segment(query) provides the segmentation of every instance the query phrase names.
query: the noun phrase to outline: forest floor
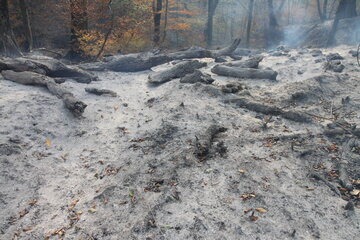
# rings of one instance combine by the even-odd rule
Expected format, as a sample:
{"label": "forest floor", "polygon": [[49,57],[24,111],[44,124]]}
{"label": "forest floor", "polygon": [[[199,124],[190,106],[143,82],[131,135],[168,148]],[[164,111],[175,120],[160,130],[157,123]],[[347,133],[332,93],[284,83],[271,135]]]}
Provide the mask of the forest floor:
{"label": "forest floor", "polygon": [[[270,67],[279,73],[276,81],[247,79],[243,80],[212,75],[216,80],[212,85],[194,84],[183,84],[177,79],[155,87],[146,84],[150,71],[131,73],[98,72],[99,81],[87,85],[69,81],[62,84],[88,105],[82,118],[76,118],[64,108],[62,102],[42,88],[23,85],[0,79],[0,239],[157,239],[204,239],[208,240],[255,239],[263,240],[274,239],[358,239],[360,231],[360,194],[360,144],[355,125],[360,126],[360,67],[349,51],[357,47],[340,46],[332,49],[320,49],[325,54],[313,57],[310,49],[293,49],[288,53],[276,54],[265,52],[261,68]],[[312,123],[299,123],[276,116],[271,117],[244,109],[226,101],[236,96],[241,96],[264,104],[275,105],[285,110],[306,112],[312,119]],[[227,130],[210,138],[210,151],[202,159],[195,156],[197,138],[201,139],[212,124]],[[342,74],[324,70],[325,58],[328,53],[338,53],[345,58],[342,62],[345,68]],[[230,81],[241,81],[247,88],[235,94],[221,93],[218,88]],[[88,86],[114,90],[119,97],[91,95],[83,90]],[[210,74],[210,68],[215,65],[212,59],[201,59],[209,64],[201,70]],[[339,183],[345,177],[352,187],[346,188]],[[152,69],[157,72],[170,66],[166,64]]]}

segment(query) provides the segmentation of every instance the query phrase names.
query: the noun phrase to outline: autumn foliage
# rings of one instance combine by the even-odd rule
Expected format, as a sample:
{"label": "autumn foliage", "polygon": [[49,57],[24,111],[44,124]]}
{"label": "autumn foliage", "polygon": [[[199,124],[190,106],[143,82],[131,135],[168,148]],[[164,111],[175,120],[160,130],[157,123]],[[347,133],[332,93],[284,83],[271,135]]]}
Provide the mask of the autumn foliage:
{"label": "autumn foliage", "polygon": [[[109,53],[113,54],[119,52],[124,53],[140,51],[148,49],[152,47],[152,37],[153,31],[152,18],[154,13],[152,7],[153,0],[128,0],[120,1],[98,0],[89,0],[87,6],[88,28],[86,31],[77,31],[79,37],[81,50],[90,56],[96,56],[99,52],[104,42],[106,35],[111,32],[106,42],[104,49],[105,54]],[[162,14],[161,29],[161,45],[165,46],[169,45],[166,38],[170,33],[176,37],[177,33],[185,36],[185,42],[187,37],[190,39],[195,35],[190,34],[187,36],[186,31],[190,33],[192,23],[191,16],[198,14],[198,12],[185,9],[183,5],[174,0],[169,0],[167,7],[160,12]],[[62,23],[66,28],[70,28],[69,24],[70,0],[66,0],[56,4],[56,13],[59,17],[59,19],[63,19]],[[201,35],[198,40],[202,39]]]}

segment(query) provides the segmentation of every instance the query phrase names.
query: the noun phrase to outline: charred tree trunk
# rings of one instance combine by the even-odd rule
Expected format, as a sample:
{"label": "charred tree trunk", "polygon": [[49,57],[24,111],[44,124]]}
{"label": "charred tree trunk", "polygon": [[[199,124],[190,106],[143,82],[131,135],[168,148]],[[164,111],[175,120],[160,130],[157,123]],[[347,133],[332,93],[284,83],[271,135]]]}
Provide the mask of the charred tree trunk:
{"label": "charred tree trunk", "polygon": [[327,12],[328,0],[324,0],[323,2],[323,6],[321,8],[321,5],[320,0],[317,0],[317,7],[319,15],[321,21],[323,21],[327,20]]}
{"label": "charred tree trunk", "polygon": [[154,34],[153,41],[155,46],[158,46],[160,42],[161,26],[161,18],[162,4],[162,0],[154,0],[153,3],[153,12],[154,30]]}
{"label": "charred tree trunk", "polygon": [[249,0],[248,15],[247,29],[246,46],[248,49],[250,46],[250,41],[251,27],[253,16],[253,10],[254,4],[254,0]]}
{"label": "charred tree trunk", "polygon": [[331,31],[330,31],[328,39],[327,46],[330,46],[334,44],[335,42],[335,36],[338,26],[340,20],[346,18],[350,18],[355,17],[357,16],[356,9],[356,0],[341,0],[337,9],[334,21],[332,27]]}
{"label": "charred tree trunk", "polygon": [[78,82],[85,83],[89,83],[92,81],[98,81],[97,77],[92,74],[85,71],[74,66],[68,66],[57,60],[53,59],[41,59],[19,58],[7,58],[3,59],[0,59],[0,72],[4,70],[11,70],[17,72],[22,72],[26,71],[33,72],[45,75],[50,77],[57,78],[68,78],[76,80]]}
{"label": "charred tree trunk", "polygon": [[148,78],[148,83],[152,84],[157,85],[164,83],[176,78],[180,78],[185,76],[190,73],[193,73],[195,70],[203,67],[206,66],[206,63],[202,63],[196,60],[192,61],[187,61],[181,62],[168,69],[164,71],[150,74]]}
{"label": "charred tree trunk", "polygon": [[71,48],[66,57],[67,58],[71,60],[80,60],[84,58],[84,53],[81,49],[80,44],[80,39],[81,35],[88,31],[88,26],[87,4],[87,0],[71,0],[70,2],[71,16]]}
{"label": "charred tree trunk", "polygon": [[23,25],[25,35],[26,39],[26,43],[24,47],[25,51],[32,51],[33,45],[33,37],[31,28],[31,24],[28,11],[28,6],[25,0],[19,0],[19,3],[21,14]]}
{"label": "charred tree trunk", "polygon": [[169,0],[165,0],[165,12],[164,21],[163,34],[161,42],[162,44],[165,41],[167,33],[168,17],[169,4]]}
{"label": "charred tree trunk", "polygon": [[212,45],[213,39],[213,19],[215,12],[216,9],[219,2],[219,0],[208,0],[208,15],[207,19],[206,36],[207,46],[209,49]]}
{"label": "charred tree trunk", "polygon": [[105,36],[104,40],[98,53],[96,57],[95,56],[95,60],[97,60],[103,52],[106,44],[113,30],[114,24],[114,12],[112,10],[111,3],[112,5],[112,0],[109,0],[108,5],[109,12],[111,16],[110,22],[111,20],[110,26]]}
{"label": "charred tree trunk", "polygon": [[327,13],[328,9],[327,11],[328,4],[328,0],[324,0],[323,7],[323,15],[325,20],[327,20],[328,16],[327,18]]}
{"label": "charred tree trunk", "polygon": [[321,7],[320,0],[317,0],[317,8],[319,16],[322,22],[323,21],[325,20],[324,14]]}
{"label": "charred tree trunk", "polygon": [[120,56],[114,57],[108,61],[103,63],[103,62],[84,64],[81,65],[81,68],[92,71],[102,71],[106,69],[118,72],[136,72],[141,71],[148,70],[155,66],[159,65],[175,60],[180,60],[196,58],[214,58],[224,56],[231,56],[240,43],[242,39],[235,39],[231,45],[227,47],[217,50],[210,50],[199,47],[192,47],[186,50],[182,51],[165,54],[153,55],[155,54],[131,54]]}
{"label": "charred tree trunk", "polygon": [[312,119],[304,113],[295,111],[286,111],[276,106],[262,103],[245,98],[233,98],[235,99],[226,100],[225,103],[232,103],[236,105],[241,108],[248,109],[248,110],[272,116],[280,116],[286,119],[297,122],[304,123],[311,123]]}
{"label": "charred tree trunk", "polygon": [[281,12],[285,5],[286,1],[287,0],[283,0],[280,4],[277,10],[276,9],[276,14],[279,14]]}
{"label": "charred tree trunk", "polygon": [[0,53],[1,53],[6,56],[18,56],[22,55],[16,42],[13,32],[11,28],[9,17],[8,3],[7,0],[0,0]]}
{"label": "charred tree trunk", "polygon": [[264,58],[263,56],[255,56],[243,61],[235,61],[228,63],[226,63],[223,65],[231,67],[244,68],[253,68],[257,69],[258,68],[260,63]]}
{"label": "charred tree trunk", "polygon": [[268,47],[271,47],[278,44],[282,41],[283,37],[283,33],[280,31],[278,22],[274,11],[273,0],[267,0],[269,13],[269,25],[268,30],[266,34],[267,38],[267,43]]}
{"label": "charred tree trunk", "polygon": [[242,79],[267,79],[275,81],[278,74],[276,71],[265,69],[244,68],[236,67],[231,67],[223,65],[217,65],[211,69],[211,72],[221,76],[227,76]]}

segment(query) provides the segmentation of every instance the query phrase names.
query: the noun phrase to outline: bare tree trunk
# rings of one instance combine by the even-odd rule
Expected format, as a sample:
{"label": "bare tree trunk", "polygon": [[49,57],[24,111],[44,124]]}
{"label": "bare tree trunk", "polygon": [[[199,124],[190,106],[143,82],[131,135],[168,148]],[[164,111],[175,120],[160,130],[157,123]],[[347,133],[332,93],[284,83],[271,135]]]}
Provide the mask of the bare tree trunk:
{"label": "bare tree trunk", "polygon": [[308,12],[309,4],[311,2],[307,1],[306,1],[304,10],[306,14],[307,10]]}
{"label": "bare tree trunk", "polygon": [[114,14],[111,7],[112,1],[113,0],[109,0],[108,5],[109,12],[111,16],[111,22],[110,27],[107,32],[104,39],[103,43],[96,57],[95,58],[96,61],[100,56],[104,50],[106,44],[108,39],[110,36],[113,30],[114,22]]}
{"label": "bare tree trunk", "polygon": [[322,10],[320,0],[317,0],[317,8],[319,16],[322,22],[323,21],[325,20],[324,14]]}
{"label": "bare tree trunk", "polygon": [[249,48],[250,46],[250,41],[251,27],[253,16],[254,0],[249,0],[248,13],[247,31],[246,43],[246,47]]}
{"label": "bare tree trunk", "polygon": [[356,0],[341,0],[338,7],[332,28],[329,34],[327,45],[328,47],[334,44],[335,42],[335,36],[339,22],[341,19],[348,18],[356,17],[357,16],[356,9]]}
{"label": "bare tree trunk", "polygon": [[287,0],[282,0],[282,1],[277,10],[276,9],[276,14],[279,14],[282,10],[285,5],[286,1]]}
{"label": "bare tree trunk", "polygon": [[66,57],[70,59],[79,60],[83,58],[84,58],[84,53],[81,49],[80,44],[80,40],[81,35],[88,31],[88,26],[87,4],[87,0],[70,0],[71,18],[71,48],[69,52]]}
{"label": "bare tree trunk", "polygon": [[22,55],[16,42],[13,32],[11,28],[9,17],[8,3],[7,0],[0,0],[0,53],[4,54],[6,56],[18,56]]}
{"label": "bare tree trunk", "polygon": [[162,0],[154,0],[153,3],[153,12],[154,30],[154,34],[153,41],[155,46],[158,46],[160,41],[160,37],[161,31],[160,33],[161,23],[161,16],[162,4]]}
{"label": "bare tree trunk", "polygon": [[24,30],[26,39],[26,43],[25,50],[30,52],[31,50],[32,52],[33,44],[33,37],[32,33],[30,20],[28,10],[28,6],[25,0],[19,0],[19,3],[21,14]]}
{"label": "bare tree trunk", "polygon": [[328,16],[327,14],[328,0],[324,0],[323,3],[322,7],[321,4],[320,0],[317,0],[317,8],[319,15],[321,21],[323,21],[327,20]]}
{"label": "bare tree trunk", "polygon": [[165,12],[164,21],[163,36],[161,42],[163,43],[165,41],[167,33],[168,17],[169,1],[170,0],[165,0]]}
{"label": "bare tree trunk", "polygon": [[279,43],[283,38],[283,34],[279,29],[279,27],[274,10],[273,4],[273,0],[267,0],[269,13],[269,25],[268,30],[266,34],[267,42],[268,47],[271,47]]}
{"label": "bare tree trunk", "polygon": [[207,46],[209,49],[212,45],[213,39],[213,19],[215,12],[216,9],[219,2],[219,0],[208,0],[208,16],[207,21],[206,34]]}
{"label": "bare tree trunk", "polygon": [[328,16],[328,18],[329,20],[332,16],[335,10],[337,0],[333,0],[331,6]]}
{"label": "bare tree trunk", "polygon": [[327,12],[328,4],[328,0],[324,0],[323,7],[323,15],[325,20],[327,20]]}

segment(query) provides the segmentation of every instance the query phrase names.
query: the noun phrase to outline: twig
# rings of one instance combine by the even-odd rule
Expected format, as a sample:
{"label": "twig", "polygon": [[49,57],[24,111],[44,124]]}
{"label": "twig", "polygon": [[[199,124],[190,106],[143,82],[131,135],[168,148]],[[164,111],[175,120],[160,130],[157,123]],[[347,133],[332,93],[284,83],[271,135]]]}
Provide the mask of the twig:
{"label": "twig", "polygon": [[333,107],[334,103],[335,102],[331,101],[331,105],[330,112],[331,116],[333,116]]}
{"label": "twig", "polygon": [[322,119],[327,120],[334,120],[334,118],[329,118],[316,115],[310,113],[306,113],[305,111],[305,114],[310,116],[313,117]]}
{"label": "twig", "polygon": [[341,196],[341,194],[339,190],[331,183],[323,177],[318,174],[314,172],[311,172],[309,175],[309,177],[312,177],[316,179],[324,182],[325,184],[326,185],[339,196]]}
{"label": "twig", "polygon": [[55,51],[44,48],[36,48],[38,49],[34,49],[32,50],[37,50],[49,52],[57,55],[60,57],[62,57],[62,54]]}

